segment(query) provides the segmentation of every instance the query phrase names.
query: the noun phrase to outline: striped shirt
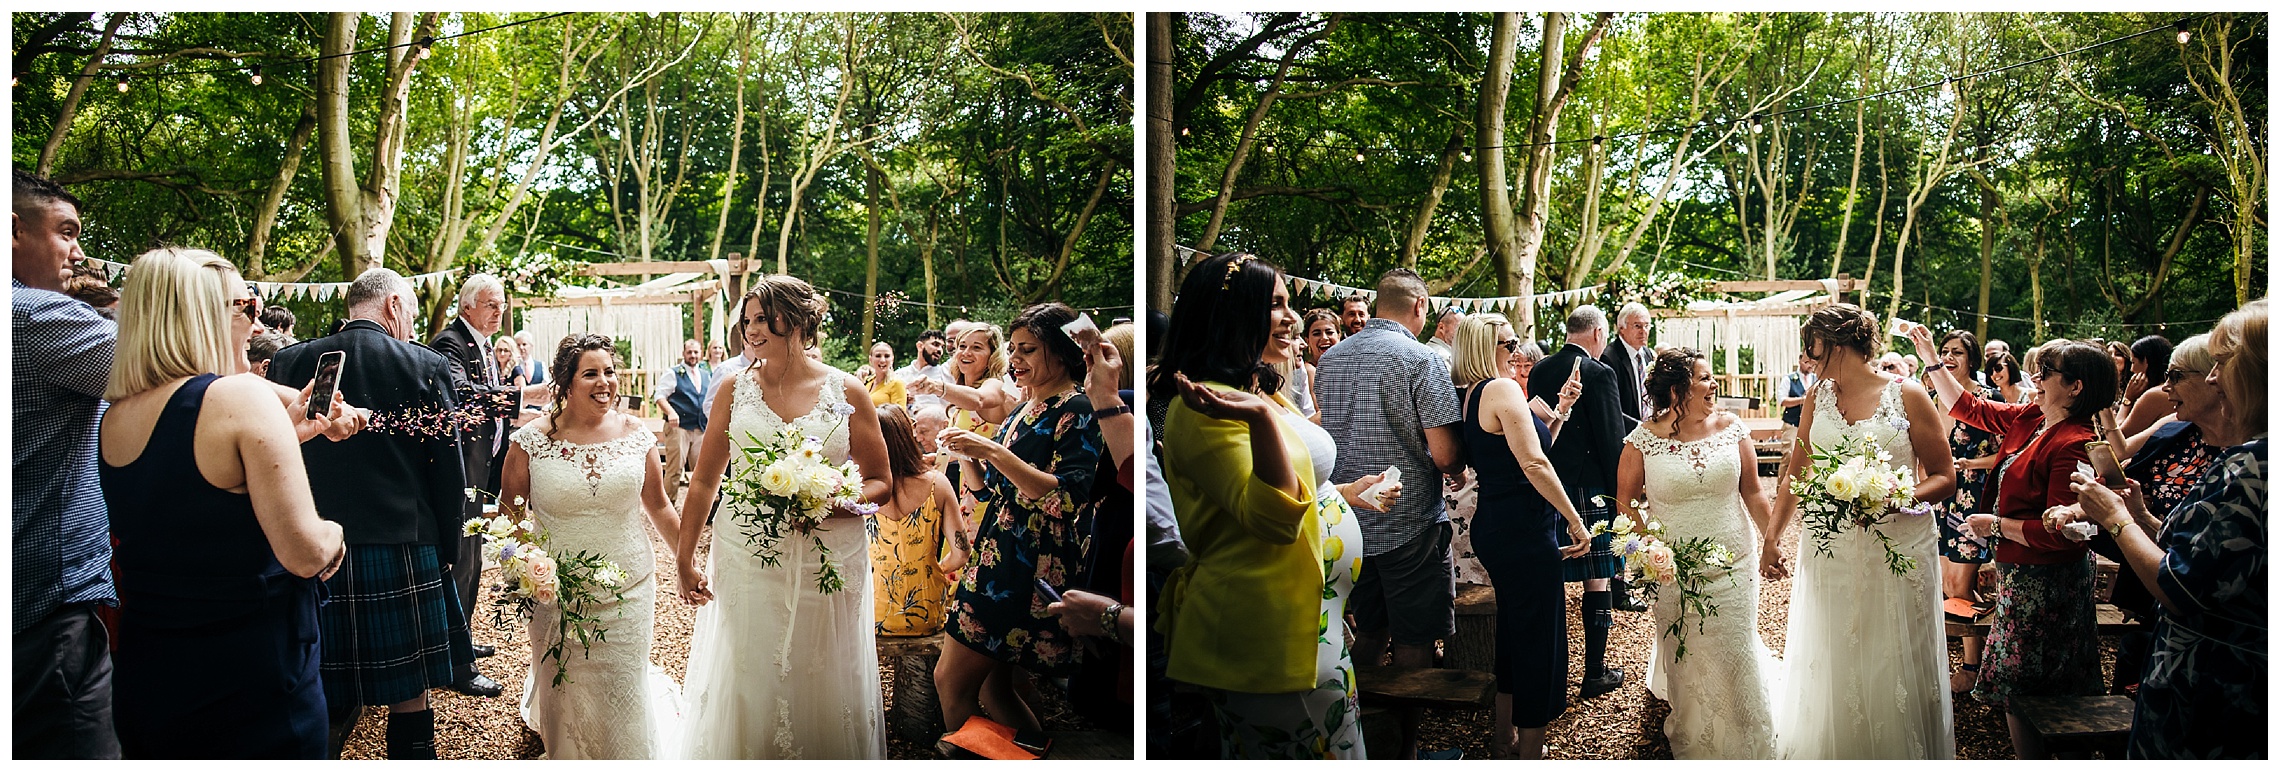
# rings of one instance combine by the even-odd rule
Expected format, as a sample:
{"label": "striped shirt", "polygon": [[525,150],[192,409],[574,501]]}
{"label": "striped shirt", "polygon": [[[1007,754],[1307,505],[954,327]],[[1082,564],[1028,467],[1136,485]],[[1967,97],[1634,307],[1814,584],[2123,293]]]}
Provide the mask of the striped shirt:
{"label": "striped shirt", "polygon": [[1446,517],[1440,493],[1442,476],[1427,447],[1425,429],[1456,424],[1462,417],[1448,362],[1415,339],[1406,328],[1390,320],[1373,317],[1362,330],[1325,351],[1317,369],[1315,393],[1322,426],[1331,435],[1339,451],[1331,479],[1340,484],[1394,467],[1401,469],[1403,492],[1388,512],[1358,511],[1364,537],[1364,556],[1374,556],[1397,549]]}
{"label": "striped shirt", "polygon": [[116,600],[110,577],[107,511],[97,477],[97,434],[104,404],[100,400],[113,360],[118,328],[86,304],[56,292],[31,288],[12,280],[12,537],[12,631],[21,632],[67,603]]}

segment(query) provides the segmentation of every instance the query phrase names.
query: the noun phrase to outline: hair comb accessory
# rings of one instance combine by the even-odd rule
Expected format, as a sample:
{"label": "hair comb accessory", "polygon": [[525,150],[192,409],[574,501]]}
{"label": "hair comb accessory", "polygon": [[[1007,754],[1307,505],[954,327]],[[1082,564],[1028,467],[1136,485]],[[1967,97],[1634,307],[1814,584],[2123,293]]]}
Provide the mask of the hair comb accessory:
{"label": "hair comb accessory", "polygon": [[1232,279],[1240,270],[1241,266],[1250,261],[1256,259],[1254,255],[1247,253],[1237,253],[1229,264],[1220,289],[1224,291],[1230,288]]}

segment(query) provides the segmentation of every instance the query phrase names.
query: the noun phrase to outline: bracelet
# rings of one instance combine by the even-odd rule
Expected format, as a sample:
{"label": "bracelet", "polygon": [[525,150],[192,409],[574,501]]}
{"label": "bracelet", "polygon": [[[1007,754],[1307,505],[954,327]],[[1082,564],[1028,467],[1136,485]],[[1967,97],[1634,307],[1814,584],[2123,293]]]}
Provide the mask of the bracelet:
{"label": "bracelet", "polygon": [[1998,516],[1994,523],[1992,534],[1995,541],[2000,542],[2003,540],[2003,527],[2004,519]]}
{"label": "bracelet", "polygon": [[1097,420],[1105,420],[1118,416],[1132,414],[1133,410],[1129,404],[1094,410],[1092,415]]}
{"label": "bracelet", "polygon": [[1103,611],[1099,620],[1105,634],[1113,643],[1124,644],[1117,623],[1126,606],[1120,602],[1113,602]]}
{"label": "bracelet", "polygon": [[1924,368],[1927,373],[1934,371],[1950,369],[1949,367],[1943,363],[1928,365]]}

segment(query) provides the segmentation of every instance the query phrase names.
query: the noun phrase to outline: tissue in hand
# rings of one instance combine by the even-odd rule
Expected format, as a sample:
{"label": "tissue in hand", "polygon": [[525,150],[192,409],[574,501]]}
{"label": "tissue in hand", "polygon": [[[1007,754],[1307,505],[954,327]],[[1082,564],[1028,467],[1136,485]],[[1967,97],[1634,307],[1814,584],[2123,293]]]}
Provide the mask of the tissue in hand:
{"label": "tissue in hand", "polygon": [[1360,494],[1360,498],[1368,503],[1374,508],[1383,509],[1382,495],[1401,482],[1401,470],[1395,466],[1390,466],[1383,474],[1383,479],[1378,483],[1367,488]]}
{"label": "tissue in hand", "polygon": [[2070,540],[2079,542],[2087,541],[2097,535],[2099,531],[2097,526],[2089,522],[2075,521],[2062,526],[2063,535]]}

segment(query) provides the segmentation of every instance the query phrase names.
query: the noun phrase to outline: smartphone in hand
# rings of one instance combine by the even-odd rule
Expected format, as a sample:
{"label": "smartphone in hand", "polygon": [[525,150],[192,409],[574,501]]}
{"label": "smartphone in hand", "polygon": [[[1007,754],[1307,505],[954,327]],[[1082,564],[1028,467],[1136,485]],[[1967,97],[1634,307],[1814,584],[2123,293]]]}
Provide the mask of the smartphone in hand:
{"label": "smartphone in hand", "polygon": [[1041,595],[1045,597],[1049,603],[1055,603],[1063,601],[1060,593],[1054,589],[1042,579],[1036,579],[1035,583]]}
{"label": "smartphone in hand", "polygon": [[305,418],[312,420],[329,414],[345,362],[346,351],[334,351],[320,355]]}

